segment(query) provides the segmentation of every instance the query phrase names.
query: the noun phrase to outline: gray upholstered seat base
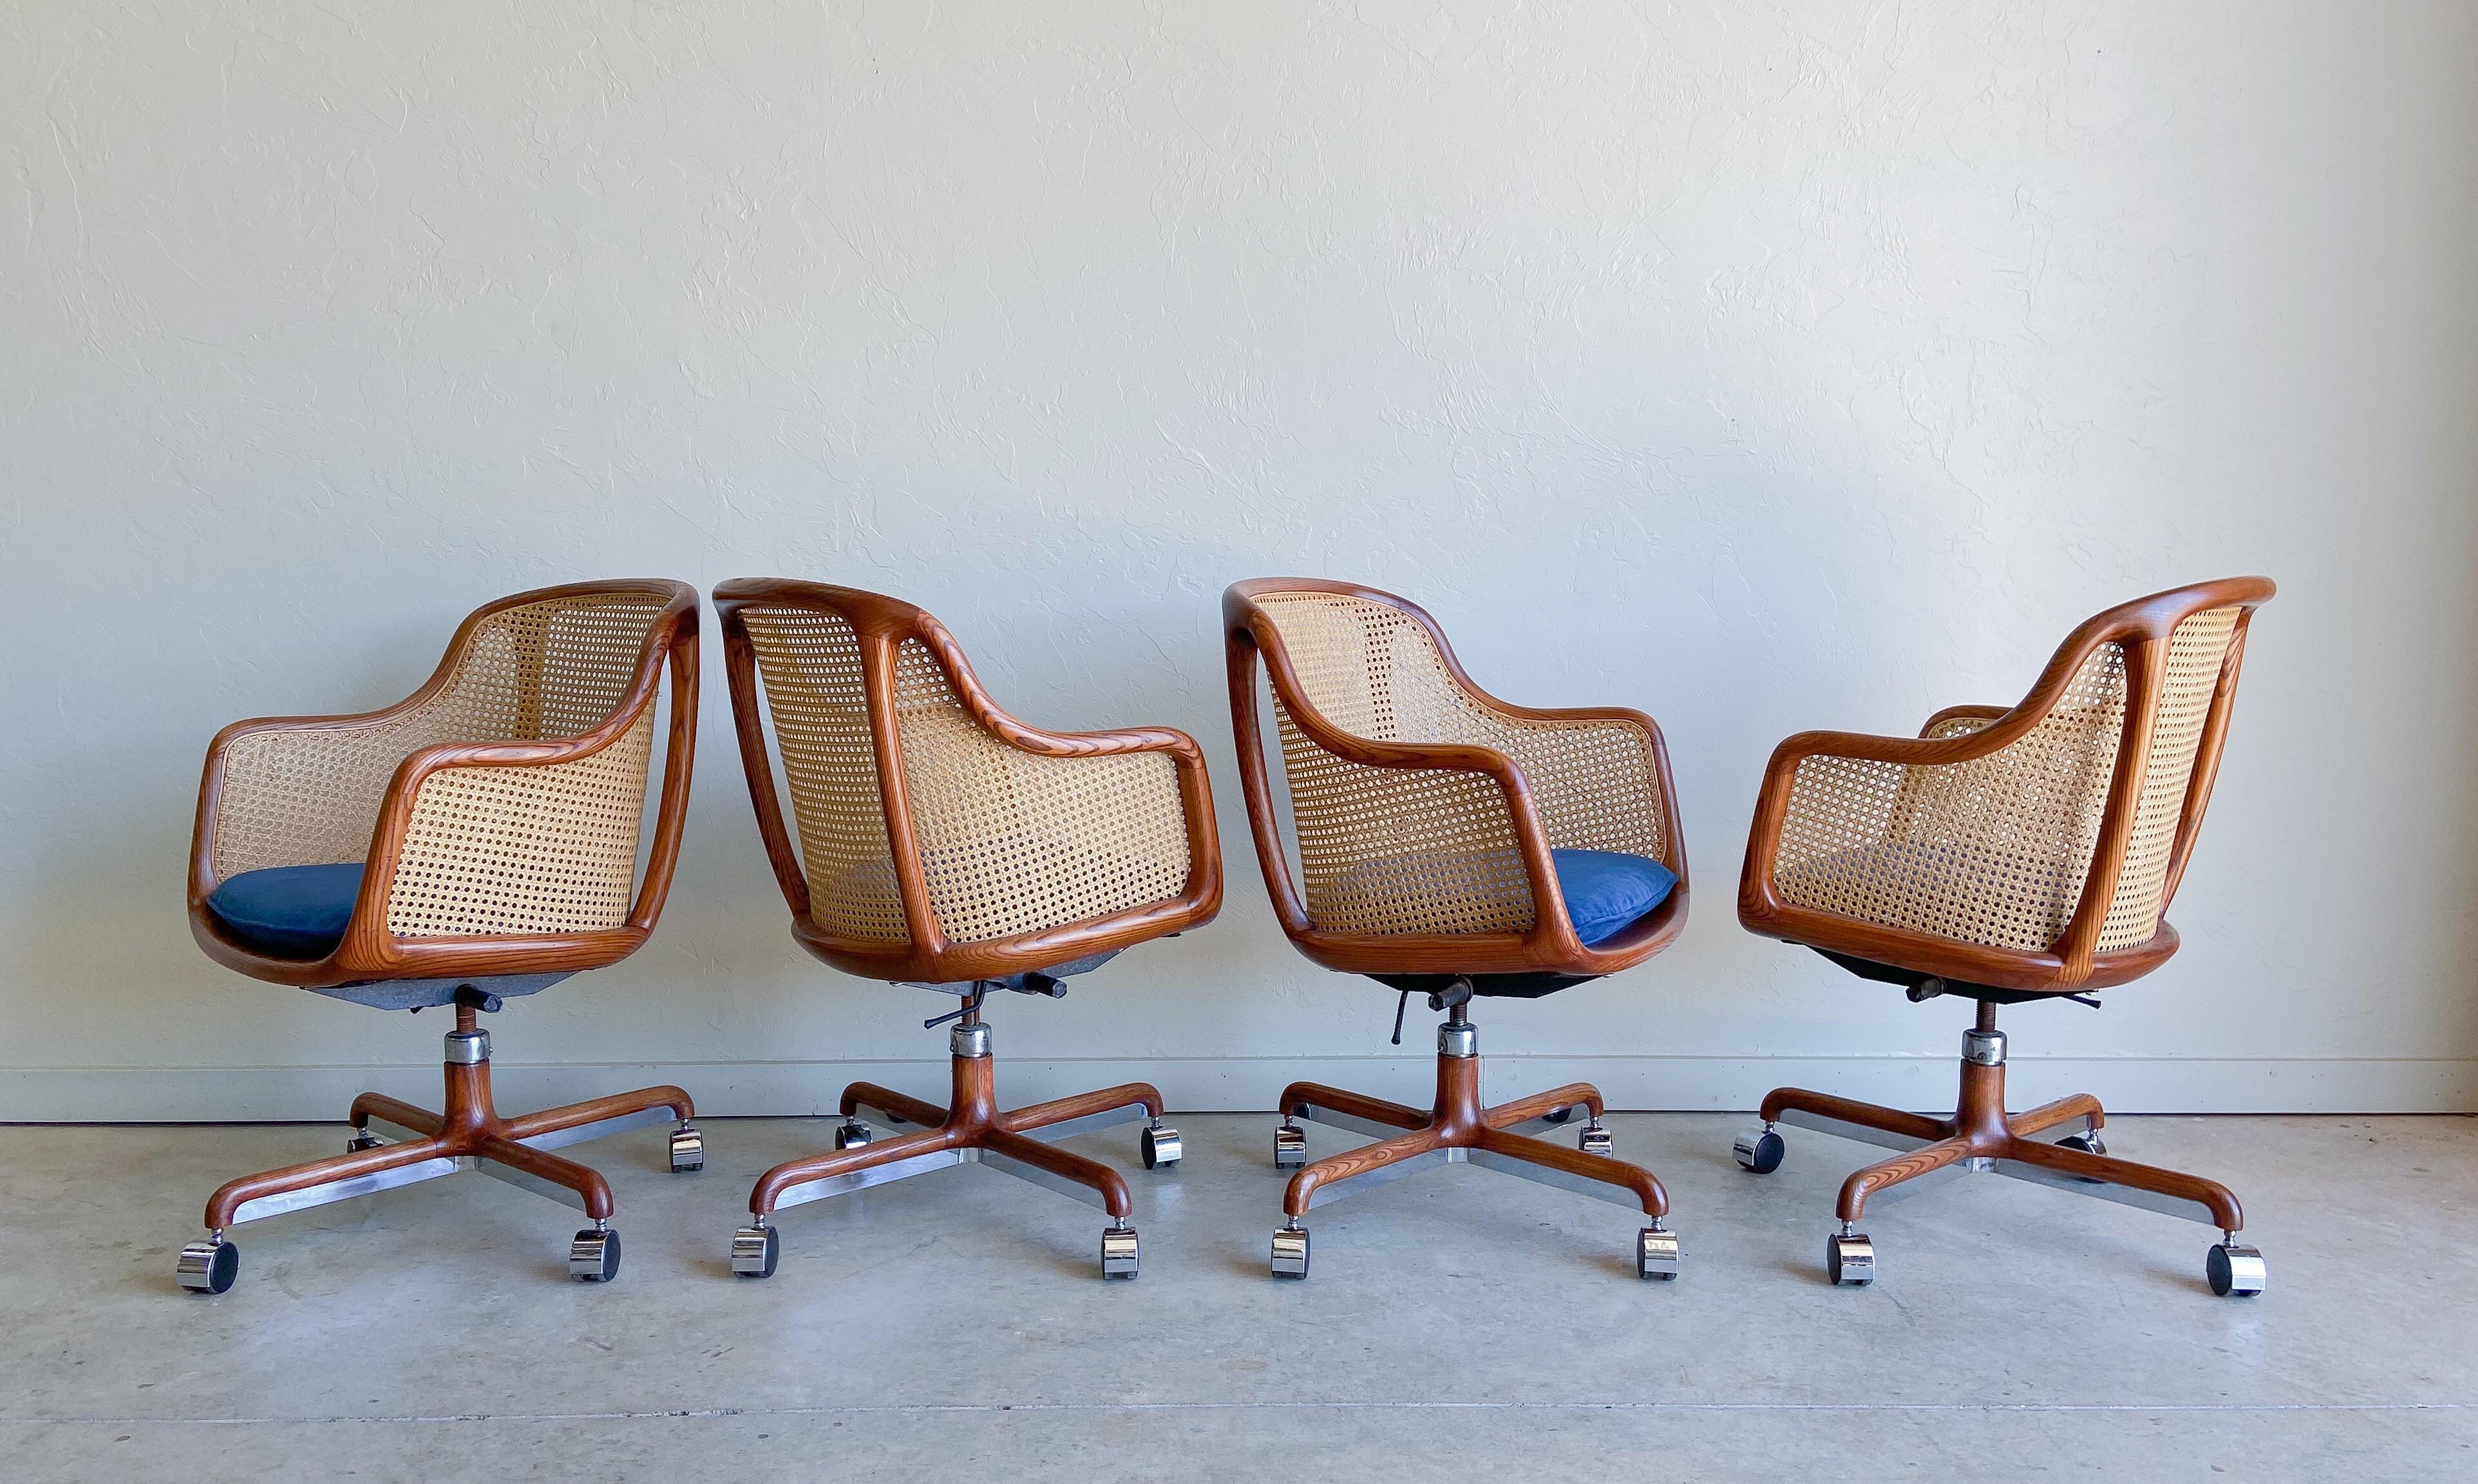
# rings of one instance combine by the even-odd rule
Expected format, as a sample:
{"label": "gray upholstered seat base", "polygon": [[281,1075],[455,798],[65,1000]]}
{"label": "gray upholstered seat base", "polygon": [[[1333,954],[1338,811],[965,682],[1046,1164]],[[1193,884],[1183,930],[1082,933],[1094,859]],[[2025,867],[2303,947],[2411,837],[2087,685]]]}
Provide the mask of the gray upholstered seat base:
{"label": "gray upholstered seat base", "polygon": [[[1075,959],[1041,969],[982,981],[1002,989],[1024,992],[1033,973],[1037,972],[1052,979],[1061,979],[1096,969],[1124,950],[1113,949]],[[914,981],[898,981],[909,987],[929,989],[961,996],[970,995],[976,981],[958,981],[948,983],[929,983]]]}
{"label": "gray upholstered seat base", "polygon": [[388,1010],[412,1010],[454,1004],[458,989],[469,986],[485,994],[504,998],[535,994],[571,975],[569,971],[527,975],[371,981],[349,985],[313,988],[313,993],[373,1008]]}

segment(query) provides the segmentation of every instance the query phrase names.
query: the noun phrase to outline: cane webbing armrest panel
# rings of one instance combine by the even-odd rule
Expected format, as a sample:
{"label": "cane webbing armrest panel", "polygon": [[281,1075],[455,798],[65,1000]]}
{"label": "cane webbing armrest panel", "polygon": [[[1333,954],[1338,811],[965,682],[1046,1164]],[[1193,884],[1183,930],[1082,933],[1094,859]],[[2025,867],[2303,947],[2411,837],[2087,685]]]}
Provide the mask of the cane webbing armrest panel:
{"label": "cane webbing armrest panel", "polygon": [[[839,968],[875,977],[940,984],[1038,970],[1208,921],[1220,905],[1218,854],[1201,755],[1184,734],[1164,728],[1058,735],[1028,726],[995,706],[944,626],[910,604],[852,590],[775,579],[746,579],[719,586],[736,721],[762,833],[802,943]],[[784,820],[772,770],[778,756],[793,809]]]}
{"label": "cane webbing armrest panel", "polygon": [[1768,771],[1741,887],[1741,917],[1751,928],[1831,950],[1999,987],[2047,991],[2122,980],[2147,970],[2175,946],[2162,917],[2207,801],[2252,609],[2272,595],[2267,580],[2235,579],[2156,595],[2096,616],[2065,642],[2024,702],[2010,711],[1974,706],[1937,714],[1915,741],[1812,732],[1784,742]]}
{"label": "cane webbing armrest panel", "polygon": [[[211,953],[242,971],[299,985],[327,985],[395,978],[576,971],[623,958],[653,927],[675,862],[694,749],[696,596],[685,584],[641,580],[574,585],[504,598],[467,618],[432,679],[403,703],[361,717],[276,718],[228,727],[209,751],[190,881],[193,930]],[[272,868],[353,863],[366,867],[352,919],[335,951],[316,961],[269,960],[225,931],[206,903],[223,880]],[[654,845],[639,877],[656,701],[668,668],[673,704]]]}
{"label": "cane webbing armrest panel", "polygon": [[[1564,849],[1637,857],[1685,874],[1658,729],[1641,714],[1613,709],[1555,712],[1511,706],[1480,690],[1460,670],[1435,623],[1414,605],[1376,591],[1307,579],[1267,579],[1235,585],[1224,599],[1234,723],[1259,859],[1286,932],[1318,962],[1357,971],[1401,971],[1436,965],[1449,971],[1606,973],[1639,961],[1666,943],[1683,918],[1683,884],[1640,933],[1630,929],[1597,951],[1578,940],[1562,907],[1553,855]],[[1277,822],[1258,728],[1254,676],[1261,654],[1269,679],[1300,866],[1296,893]]]}

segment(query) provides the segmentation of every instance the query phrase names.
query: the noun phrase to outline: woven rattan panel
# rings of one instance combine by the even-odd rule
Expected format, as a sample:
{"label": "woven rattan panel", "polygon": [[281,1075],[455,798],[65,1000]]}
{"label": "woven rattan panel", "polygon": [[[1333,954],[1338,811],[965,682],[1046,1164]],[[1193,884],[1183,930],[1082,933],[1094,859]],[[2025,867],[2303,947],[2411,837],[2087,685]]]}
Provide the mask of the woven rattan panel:
{"label": "woven rattan panel", "polygon": [[[1898,928],[1998,947],[2036,952],[2049,947],[2068,924],[2088,872],[2123,728],[2126,701],[2123,652],[2111,643],[2092,652],[2040,725],[1988,757],[1960,764],[1921,767],[1848,758],[1809,757],[1802,760],[1793,782],[1775,867],[1776,889],[1790,903]],[[1934,735],[1961,735],[1986,724],[1967,717],[1936,727]]]}
{"label": "woven rattan panel", "polygon": [[594,755],[574,762],[534,767],[468,767],[443,769],[424,780],[416,800],[387,901],[387,930],[399,938],[592,932],[621,927],[629,906],[649,766],[655,709],[649,705],[621,738]]}
{"label": "woven rattan panel", "polygon": [[[1484,704],[1457,681],[1424,626],[1396,607],[1346,594],[1305,591],[1264,595],[1257,600],[1274,622],[1309,704],[1331,726],[1378,742],[1477,744],[1508,755],[1524,776],[1552,846],[1662,856],[1660,801],[1650,745],[1634,725],[1616,721],[1546,722],[1514,717]],[[1320,929],[1362,935],[1525,931],[1532,922],[1532,899],[1502,792],[1482,774],[1368,767],[1326,753],[1309,742],[1278,696],[1276,701],[1309,918]]]}
{"label": "woven rattan panel", "polygon": [[267,867],[361,861],[367,857],[386,785],[406,755],[426,746],[448,742],[543,740],[586,732],[608,717],[627,689],[645,635],[665,601],[653,595],[611,594],[548,600],[491,614],[468,636],[443,687],[418,709],[364,725],[274,730],[242,737],[227,749],[212,856],[218,879]]}
{"label": "woven rattan panel", "polygon": [[2241,609],[2224,608],[2192,615],[2180,622],[2168,642],[2166,665],[2135,820],[2113,895],[2096,944],[2098,952],[2108,952],[2147,943],[2156,933],[2177,832],[2192,779],[2198,748]]}
{"label": "woven rattan panel", "polygon": [[1175,764],[1167,753],[1150,752],[1081,758],[1043,757],[1007,745],[982,728],[962,706],[928,649],[910,640],[898,651],[897,719],[914,831],[932,908],[943,933],[954,943],[988,942],[1173,900],[1184,890],[1190,872],[1190,852]]}
{"label": "woven rattan panel", "polygon": [[853,630],[842,616],[802,609],[742,609],[760,666],[766,699],[798,830],[803,874],[810,893],[812,921],[825,934],[860,942],[899,943],[907,938],[892,860],[865,696],[861,652]]}

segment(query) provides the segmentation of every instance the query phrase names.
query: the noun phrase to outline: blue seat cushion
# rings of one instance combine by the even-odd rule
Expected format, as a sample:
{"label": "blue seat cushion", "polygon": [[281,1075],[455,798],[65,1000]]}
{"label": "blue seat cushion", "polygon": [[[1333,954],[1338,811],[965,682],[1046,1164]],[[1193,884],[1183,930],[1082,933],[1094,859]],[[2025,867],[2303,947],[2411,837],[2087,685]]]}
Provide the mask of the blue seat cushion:
{"label": "blue seat cushion", "polygon": [[1631,854],[1581,849],[1554,849],[1551,854],[1569,920],[1580,942],[1588,947],[1609,940],[1658,907],[1676,887],[1676,874],[1658,861]]}
{"label": "blue seat cushion", "polygon": [[322,959],[339,945],[350,918],[365,868],[361,863],[280,867],[243,872],[221,883],[208,899],[209,910],[243,943],[275,957]]}

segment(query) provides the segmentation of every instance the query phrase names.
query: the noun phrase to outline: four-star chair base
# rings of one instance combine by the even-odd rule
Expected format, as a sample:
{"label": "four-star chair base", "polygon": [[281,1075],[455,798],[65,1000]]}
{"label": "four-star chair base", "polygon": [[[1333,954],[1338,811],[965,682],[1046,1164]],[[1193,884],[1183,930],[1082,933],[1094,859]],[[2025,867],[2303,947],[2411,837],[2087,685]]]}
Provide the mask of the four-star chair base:
{"label": "four-star chair base", "polygon": [[[1480,1104],[1477,1028],[1458,1002],[1438,1034],[1437,1088],[1433,1109],[1421,1110],[1322,1085],[1296,1082],[1284,1090],[1278,1105],[1284,1120],[1276,1135],[1276,1166],[1284,1169],[1304,1165],[1289,1182],[1284,1198],[1285,1224],[1273,1238],[1271,1270],[1277,1277],[1304,1279],[1309,1270],[1309,1235],[1301,1220],[1311,1208],[1440,1165],[1467,1163],[1633,1208],[1652,1219],[1636,1235],[1636,1270],[1643,1279],[1675,1279],[1679,1265],[1679,1240],[1664,1224],[1669,1203],[1661,1183],[1647,1170],[1613,1158],[1600,1093],[1588,1084],[1574,1084],[1490,1108]],[[1308,1165],[1298,1118],[1367,1134],[1380,1141]],[[1529,1131],[1565,1121],[1579,1106],[1589,1115],[1573,1149],[1528,1136]]]}
{"label": "four-star chair base", "polygon": [[2243,1220],[2240,1203],[2226,1187],[2208,1179],[2110,1157],[2099,1134],[2106,1118],[2096,1097],[2076,1094],[2020,1114],[2008,1114],[2005,1104],[2006,1036],[1996,1029],[1994,1003],[1982,1000],[1976,1029],[1965,1032],[1957,1115],[1941,1119],[1798,1089],[1776,1089],[1761,1104],[1762,1127],[1740,1135],[1733,1149],[1741,1167],[1760,1174],[1779,1169],[1784,1150],[1775,1123],[1811,1128],[1901,1150],[1901,1156],[1861,1169],[1842,1183],[1837,1205],[1838,1229],[1827,1239],[1827,1278],[1836,1285],[1865,1285],[1876,1277],[1875,1249],[1858,1225],[1869,1203],[1901,1198],[1967,1173],[1991,1172],[2217,1226],[2223,1239],[2207,1253],[2207,1279],[2219,1296],[2258,1295],[2266,1287],[2266,1269],[2260,1250],[2237,1242]]}
{"label": "four-star chair base", "polygon": [[[777,1268],[781,1236],[769,1218],[782,1209],[965,1164],[982,1164],[1102,1208],[1112,1220],[1101,1238],[1101,1276],[1128,1280],[1139,1274],[1139,1249],[1128,1185],[1112,1167],[1052,1146],[1055,1142],[1144,1119],[1141,1151],[1147,1169],[1175,1167],[1183,1153],[1177,1133],[1163,1121],[1162,1094],[1149,1083],[1128,1084],[1004,1112],[997,1108],[989,1027],[980,1020],[976,994],[950,1034],[952,1098],[946,1109],[872,1083],[852,1083],[843,1093],[836,1151],[786,1162],[765,1172],[750,1194],[751,1224],[734,1233],[731,1270],[741,1277],[770,1278]],[[880,1142],[858,1116],[865,1111],[889,1123],[912,1123],[923,1130]]]}
{"label": "four-star chair base", "polygon": [[[670,1146],[672,1171],[691,1172],[703,1168],[702,1143],[689,1094],[675,1086],[648,1088],[509,1119],[500,1117],[492,1101],[489,1033],[478,1028],[478,1009],[488,996],[467,989],[456,999],[457,1029],[445,1036],[444,1114],[433,1113],[382,1094],[366,1093],[355,1099],[348,1119],[356,1131],[343,1155],[234,1179],[217,1190],[205,1207],[206,1239],[184,1246],[175,1265],[178,1282],[192,1293],[222,1294],[238,1277],[239,1250],[224,1233],[242,1223],[474,1170],[583,1210],[594,1225],[577,1232],[570,1248],[569,1272],[580,1281],[607,1281],[617,1275],[620,1258],[620,1235],[609,1224],[615,1207],[607,1181],[594,1170],[544,1152],[549,1149],[650,1124],[676,1120]],[[374,1124],[401,1134],[392,1142],[369,1131]]]}

